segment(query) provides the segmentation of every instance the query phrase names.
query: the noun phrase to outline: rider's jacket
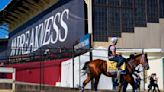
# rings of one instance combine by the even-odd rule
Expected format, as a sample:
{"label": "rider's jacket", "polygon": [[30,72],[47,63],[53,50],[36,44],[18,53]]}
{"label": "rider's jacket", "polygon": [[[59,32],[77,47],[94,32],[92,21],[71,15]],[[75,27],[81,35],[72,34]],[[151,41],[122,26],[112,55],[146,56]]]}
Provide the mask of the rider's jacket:
{"label": "rider's jacket", "polygon": [[[111,48],[113,45],[109,45],[108,50],[108,58],[113,58],[114,57],[112,53]],[[116,50],[116,48],[113,49]]]}

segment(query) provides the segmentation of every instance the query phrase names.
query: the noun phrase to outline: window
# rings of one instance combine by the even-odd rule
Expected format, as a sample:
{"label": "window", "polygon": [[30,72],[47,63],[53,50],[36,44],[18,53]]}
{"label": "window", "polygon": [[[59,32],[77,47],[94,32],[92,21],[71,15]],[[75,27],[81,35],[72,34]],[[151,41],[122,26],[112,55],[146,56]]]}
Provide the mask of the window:
{"label": "window", "polygon": [[134,32],[134,16],[133,9],[122,9],[121,13],[122,11],[122,18],[121,23],[122,21],[121,25],[122,23],[122,32]]}
{"label": "window", "polygon": [[134,0],[122,0],[121,3],[121,23],[122,25],[121,24],[122,30],[122,32],[134,32]]}
{"label": "window", "polygon": [[164,18],[164,0],[159,0],[159,1],[160,6],[159,4],[160,8],[159,6],[160,12],[160,18]]}
{"label": "window", "polygon": [[158,23],[159,21],[159,17],[157,16],[159,16],[158,12],[159,14],[158,9],[158,0],[147,0],[147,14],[148,22],[154,23]]}
{"label": "window", "polygon": [[[114,37],[112,36],[121,37],[121,32],[134,32],[134,27],[145,27],[147,26],[147,22],[158,23],[159,21],[159,13],[161,18],[164,18],[164,0],[93,0],[93,22],[94,40],[97,41],[107,41],[108,39],[108,37]],[[160,8],[160,14],[159,12],[158,8],[159,10]],[[159,5],[160,2],[160,7]]]}
{"label": "window", "polygon": [[120,8],[108,8],[107,12],[108,11],[107,25],[108,23],[107,27],[108,26],[107,30],[108,32],[108,36],[110,37],[114,36],[115,37],[121,37],[121,32],[120,27],[121,29],[120,22]]}
{"label": "window", "polygon": [[106,12],[107,12],[105,7],[101,7],[97,6],[98,7],[94,7],[93,10],[94,13],[93,18],[94,23],[93,24],[93,28],[94,32],[93,33],[94,37],[94,41],[108,41],[107,30],[106,32],[107,28],[107,24],[106,20],[107,20]]}
{"label": "window", "polygon": [[135,0],[135,5],[134,12],[135,22],[134,22],[136,27],[146,27],[147,26],[146,23],[147,25],[146,14],[145,2],[147,1],[144,0]]}

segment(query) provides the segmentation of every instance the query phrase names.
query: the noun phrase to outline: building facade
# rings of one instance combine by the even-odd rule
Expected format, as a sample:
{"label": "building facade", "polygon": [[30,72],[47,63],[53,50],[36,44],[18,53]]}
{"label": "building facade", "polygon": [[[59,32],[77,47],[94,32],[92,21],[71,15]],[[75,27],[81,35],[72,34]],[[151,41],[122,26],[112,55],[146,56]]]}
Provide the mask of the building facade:
{"label": "building facade", "polygon": [[95,43],[94,44],[95,47],[102,45],[106,47],[109,43],[110,37],[119,37],[120,39],[118,45],[121,48],[164,48],[164,36],[161,34],[164,34],[164,26],[163,28],[164,22],[164,1],[162,0],[92,0],[93,29],[93,38]]}
{"label": "building facade", "polygon": [[[13,47],[24,45],[28,47],[35,47],[37,42],[38,47],[44,46],[48,44],[47,48],[51,47],[70,46],[75,42],[75,40],[79,39],[83,36],[88,33],[92,33],[92,46],[95,48],[101,46],[107,48],[111,37],[119,37],[118,48],[142,48],[146,49],[151,48],[158,48],[163,49],[164,47],[164,12],[164,0],[79,0],[81,3],[86,2],[86,4],[79,10],[79,6],[74,3],[67,7],[66,6],[69,2],[77,0],[12,0],[10,4],[5,8],[5,10],[0,12],[0,23],[9,23],[10,41],[10,46],[12,46],[12,39],[13,41]],[[23,81],[33,83],[43,83],[52,85],[56,85],[56,83],[61,81],[61,66],[49,66],[52,65],[60,65],[63,60],[60,61],[52,60],[49,62],[43,62],[45,70],[43,74],[38,74],[41,69],[40,62],[25,63],[12,65],[14,67],[20,69],[15,72],[17,72],[17,76],[18,81]],[[61,12],[64,12],[62,16],[67,15],[67,11],[62,9],[73,7],[72,10],[73,14],[68,14],[70,20],[64,23],[70,25],[70,21],[74,23],[72,29],[69,37],[71,38],[70,41],[63,42],[60,38],[62,44],[50,44],[55,43],[56,39],[54,35],[54,29],[60,27],[63,31],[63,27],[58,22]],[[154,61],[150,62],[151,70],[147,73],[150,74],[153,72],[159,71],[160,85],[160,89],[164,90],[163,89],[163,66],[162,57],[164,54],[160,52],[150,52],[148,53],[150,57],[153,57]],[[18,55],[23,56],[22,54],[24,50],[19,48],[22,51],[11,50],[13,51],[12,56]],[[36,29],[41,25],[45,24],[47,29],[40,32]],[[60,25],[56,27],[52,22],[52,18],[56,18],[56,22],[53,22]],[[54,27],[53,32],[50,32],[48,23],[53,25],[49,25]],[[77,23],[77,19],[82,24],[83,24],[81,29]],[[64,16],[63,20],[67,20],[68,16]],[[75,14],[80,11],[80,17]],[[41,76],[45,76],[43,80],[39,79]],[[78,30],[83,30],[78,34],[75,33],[80,31]],[[45,44],[43,46],[42,42],[43,40]],[[85,13],[83,17],[81,13]],[[85,11],[82,10],[84,6]],[[51,20],[49,23],[47,20]],[[15,43],[19,43],[16,46]],[[159,69],[157,70],[156,65]],[[43,33],[45,35],[40,35]],[[59,37],[64,37],[63,35]],[[35,79],[30,79],[33,77]],[[32,39],[35,38],[35,41]],[[78,38],[74,38],[78,36]],[[53,72],[53,76],[51,72]],[[76,5],[77,7],[73,6]],[[85,16],[88,15],[88,17]]]}

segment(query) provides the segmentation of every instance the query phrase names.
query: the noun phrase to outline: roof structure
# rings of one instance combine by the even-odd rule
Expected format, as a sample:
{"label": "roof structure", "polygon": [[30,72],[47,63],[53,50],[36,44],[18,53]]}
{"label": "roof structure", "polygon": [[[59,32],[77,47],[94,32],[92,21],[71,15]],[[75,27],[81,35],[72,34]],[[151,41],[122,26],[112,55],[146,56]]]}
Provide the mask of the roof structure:
{"label": "roof structure", "polygon": [[9,32],[11,32],[18,27],[29,20],[37,15],[48,8],[57,3],[60,0],[13,0],[3,9],[5,10],[0,11],[0,25],[6,24],[6,22],[9,26]]}

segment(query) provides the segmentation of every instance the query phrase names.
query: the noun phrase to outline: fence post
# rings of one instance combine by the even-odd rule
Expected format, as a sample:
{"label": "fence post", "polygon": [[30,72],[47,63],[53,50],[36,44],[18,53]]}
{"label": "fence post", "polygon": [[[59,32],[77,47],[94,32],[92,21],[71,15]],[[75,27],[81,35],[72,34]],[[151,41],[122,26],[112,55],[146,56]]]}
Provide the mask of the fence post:
{"label": "fence post", "polygon": [[74,88],[74,46],[73,44],[72,53],[72,71],[73,81],[72,79],[73,85],[73,90]]}
{"label": "fence post", "polygon": [[81,67],[80,57],[79,55],[79,87],[81,87],[81,68],[80,65]]}
{"label": "fence post", "polygon": [[[90,51],[90,61],[94,60],[93,59],[93,57],[92,53],[93,55],[91,47],[89,51]],[[91,80],[91,88],[93,91],[94,87],[94,80]]]}
{"label": "fence post", "polygon": [[16,77],[15,79],[16,71],[17,70],[13,69],[12,77],[13,81],[12,87],[12,91],[15,92],[15,81]]}
{"label": "fence post", "polygon": [[0,68],[0,73],[12,73],[12,79],[8,79],[4,78],[5,79],[0,79],[0,83],[8,83],[12,84],[12,88],[9,90],[12,90],[12,92],[15,92],[15,81],[16,77],[15,79],[16,72],[15,68],[1,67]]}
{"label": "fence post", "polygon": [[[164,73],[164,56],[163,58],[162,56],[162,64],[163,68],[162,68]],[[164,79],[164,74],[163,72],[163,81]],[[164,85],[163,86],[163,91],[164,89]],[[163,83],[164,84],[164,80]]]}

